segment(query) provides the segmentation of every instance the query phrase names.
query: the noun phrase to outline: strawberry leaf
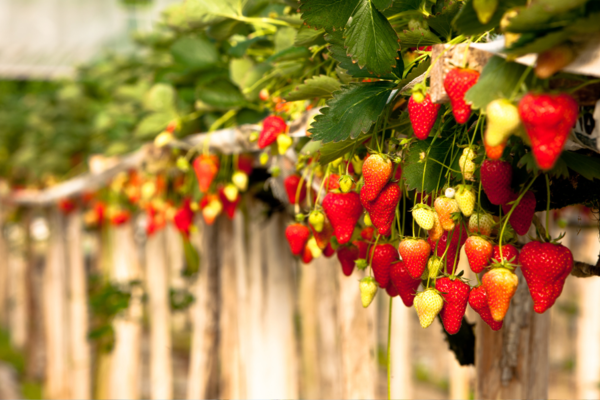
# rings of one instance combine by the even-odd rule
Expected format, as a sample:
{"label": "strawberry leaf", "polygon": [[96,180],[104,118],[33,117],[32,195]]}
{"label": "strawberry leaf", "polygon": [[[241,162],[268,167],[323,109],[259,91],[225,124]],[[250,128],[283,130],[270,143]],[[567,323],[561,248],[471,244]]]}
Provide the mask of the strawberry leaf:
{"label": "strawberry leaf", "polygon": [[322,165],[326,165],[342,156],[347,153],[351,152],[354,147],[359,145],[356,143],[362,142],[370,138],[372,136],[369,134],[361,134],[358,138],[354,139],[349,139],[342,142],[335,142],[329,143],[324,145],[319,149],[320,153],[319,163]]}
{"label": "strawberry leaf", "polygon": [[[402,170],[402,176],[406,181],[409,191],[416,189],[420,191],[431,192],[435,190],[440,180],[440,175],[448,171],[440,163],[446,164],[448,162],[451,144],[449,138],[443,141],[437,140],[431,147],[432,137],[425,140],[412,143],[408,149],[408,153],[405,159],[405,163]],[[431,145],[428,157],[425,156]],[[427,159],[435,159],[438,163]]]}
{"label": "strawberry leaf", "polygon": [[344,28],[349,19],[359,2],[364,0],[340,0],[336,1],[328,0],[301,0],[299,9],[302,14],[302,18],[308,26],[319,29],[323,28],[328,31]]}
{"label": "strawberry leaf", "polygon": [[467,0],[453,21],[454,27],[458,33],[465,35],[476,35],[481,34],[498,26],[505,12],[513,7],[526,5],[526,0],[508,0],[500,1],[496,10],[489,21],[485,24],[481,23],[473,6],[473,0]]}
{"label": "strawberry leaf", "polygon": [[336,79],[323,75],[319,75],[306,80],[294,90],[288,94],[285,98],[288,101],[294,101],[312,99],[316,97],[323,98],[328,98],[332,97],[332,93],[340,89],[342,84]]}
{"label": "strawberry leaf", "polygon": [[341,90],[334,93],[334,97],[327,102],[327,106],[321,110],[321,115],[317,115],[310,131],[314,140],[321,140],[325,143],[342,141],[351,138],[356,138],[359,134],[368,132],[383,110],[386,104],[394,83],[381,81],[372,83],[356,83],[342,86]]}
{"label": "strawberry leaf", "polygon": [[411,47],[416,47],[427,46],[441,43],[439,37],[429,30],[421,28],[417,28],[412,30],[404,30],[399,36],[401,44],[404,48]]}
{"label": "strawberry leaf", "polygon": [[398,36],[387,19],[373,4],[370,0],[360,0],[345,31],[345,46],[353,61],[357,63],[360,68],[365,68],[374,75],[381,76],[388,74],[396,67],[396,61],[400,47],[398,40]]}
{"label": "strawberry leaf", "polygon": [[561,154],[560,160],[564,161],[567,167],[589,180],[593,180],[595,179],[600,180],[600,159],[569,151],[566,151]]}

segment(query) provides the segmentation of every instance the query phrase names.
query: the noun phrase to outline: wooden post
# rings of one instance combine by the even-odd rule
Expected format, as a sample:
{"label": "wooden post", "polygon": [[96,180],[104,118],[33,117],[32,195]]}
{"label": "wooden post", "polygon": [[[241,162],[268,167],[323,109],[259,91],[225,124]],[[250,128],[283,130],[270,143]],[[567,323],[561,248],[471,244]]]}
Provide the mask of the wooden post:
{"label": "wooden post", "polygon": [[68,264],[69,307],[70,327],[70,376],[71,396],[76,399],[91,398],[91,349],[87,338],[88,326],[87,286],[82,233],[83,228],[80,210],[75,210],[70,215],[67,222]]}
{"label": "wooden post", "polygon": [[301,348],[300,357],[301,377],[300,396],[304,398],[322,398],[320,384],[320,377],[322,374],[320,366],[318,330],[318,326],[319,320],[317,312],[317,304],[322,300],[317,297],[318,284],[317,279],[318,272],[324,267],[322,258],[318,258],[308,265],[302,264],[299,269],[299,298],[298,298],[300,333],[300,342]]}
{"label": "wooden post", "polygon": [[192,324],[192,339],[187,392],[187,399],[210,398],[219,398],[218,387],[218,326],[219,272],[217,244],[217,233],[214,226],[208,226],[203,223],[196,223],[200,228],[200,234],[192,238],[193,242],[200,250],[200,270],[195,287],[195,301],[192,312],[193,319]]}
{"label": "wooden post", "polygon": [[400,297],[395,297],[393,301],[392,312],[392,333],[391,356],[392,366],[391,398],[396,399],[407,399],[413,397],[413,388],[411,347],[411,325],[414,314],[414,309],[405,306]]}
{"label": "wooden post", "polygon": [[67,261],[65,247],[65,239],[66,235],[64,218],[56,207],[49,210],[50,233],[47,261],[44,273],[44,294],[43,309],[46,344],[46,371],[44,391],[44,397],[51,399],[65,399],[70,398],[69,387],[72,379],[69,375],[69,345],[68,313],[66,293],[67,285]]}
{"label": "wooden post", "polygon": [[0,268],[0,327],[6,328],[8,324],[8,274],[9,268],[8,259],[9,261],[8,253],[8,249],[6,241],[4,225],[4,218],[5,216],[4,207],[0,205],[0,258],[2,261]]}
{"label": "wooden post", "polygon": [[25,350],[27,339],[27,278],[26,274],[27,266],[24,250],[24,238],[26,229],[26,223],[25,225],[10,245],[7,261],[8,267],[7,285],[8,305],[8,313],[10,337],[12,346],[18,349]]}
{"label": "wooden post", "polygon": [[[113,323],[115,334],[115,344],[112,352],[109,382],[110,387],[109,394],[110,398],[119,399],[136,399],[140,398],[141,358],[141,340],[142,330],[141,321],[142,315],[141,288],[133,287],[129,307],[121,316],[116,317]],[[137,246],[134,240],[133,223],[129,222],[112,230],[112,278],[117,283],[126,285],[135,280],[141,280],[142,276]]]}
{"label": "wooden post", "polygon": [[[342,274],[338,274],[339,284],[338,316],[340,325],[340,334],[342,362],[342,397],[356,399],[371,399],[376,398],[378,380],[376,358],[377,350],[376,346],[377,342],[375,325],[376,317],[376,302],[373,302],[369,308],[365,309],[361,305],[359,286],[359,280],[367,275],[364,271],[355,271],[351,277],[347,277]],[[386,296],[385,291],[380,288],[376,296]]]}
{"label": "wooden post", "polygon": [[171,399],[173,395],[172,371],[170,317],[169,282],[166,242],[166,233],[163,229],[148,237],[146,244],[146,272],[147,292],[149,299],[150,336],[150,398],[155,399]]}

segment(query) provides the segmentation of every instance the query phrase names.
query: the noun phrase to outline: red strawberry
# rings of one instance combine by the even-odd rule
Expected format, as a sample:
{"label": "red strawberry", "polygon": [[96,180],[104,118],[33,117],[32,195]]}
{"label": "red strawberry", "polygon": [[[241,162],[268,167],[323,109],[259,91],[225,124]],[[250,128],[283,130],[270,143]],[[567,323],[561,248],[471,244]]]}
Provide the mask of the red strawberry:
{"label": "red strawberry", "polygon": [[463,124],[467,122],[471,113],[471,108],[469,104],[467,104],[464,97],[466,93],[471,87],[477,83],[480,73],[471,69],[466,69],[454,68],[448,72],[444,80],[444,87],[450,99],[452,110],[456,120],[459,124]]}
{"label": "red strawberry", "polygon": [[479,236],[470,236],[465,243],[465,250],[471,270],[476,273],[480,272],[488,265],[489,265],[493,249],[491,243]]}
{"label": "red strawberry", "polygon": [[451,335],[456,334],[460,329],[465,312],[469,296],[470,286],[459,279],[454,280],[444,277],[437,280],[435,286],[442,296],[444,300],[444,305],[440,313],[444,328]]}
{"label": "red strawberry", "polygon": [[362,167],[362,170],[364,182],[364,199],[368,201],[373,201],[388,182],[392,173],[392,163],[390,159],[380,154],[370,154],[365,160]]}
{"label": "red strawberry", "polygon": [[367,193],[365,185],[361,190],[360,196],[362,204],[369,213],[372,223],[377,228],[380,235],[387,236],[391,234],[391,229],[394,221],[396,208],[400,199],[401,192],[398,185],[390,182],[381,191],[375,200],[371,201],[366,200],[365,197]]}
{"label": "red strawberry", "polygon": [[312,233],[317,243],[318,247],[322,250],[326,248],[330,241],[333,236],[334,232],[333,228],[329,220],[325,219],[323,222],[323,228],[321,232],[317,232],[312,225],[309,225]]}
{"label": "red strawberry", "polygon": [[72,199],[66,198],[64,199],[60,199],[58,202],[58,208],[62,211],[64,215],[67,215],[71,213],[76,207],[76,202]]}
{"label": "red strawberry", "polygon": [[324,186],[326,191],[329,192],[333,190],[339,189],[340,186],[339,181],[340,177],[336,174],[331,174],[326,178],[325,179]]}
{"label": "red strawberry", "polygon": [[518,283],[518,277],[510,269],[504,268],[493,268],[484,275],[482,279],[482,283],[486,291],[488,299],[488,303],[492,316],[495,321],[502,321],[507,313],[511,300],[517,289]]}
{"label": "red strawberry", "polygon": [[404,261],[400,261],[393,264],[390,273],[390,278],[397,290],[402,300],[406,307],[412,307],[416,293],[416,292],[421,282],[420,278],[412,278]]}
{"label": "red strawberry", "polygon": [[193,167],[198,181],[200,191],[205,194],[209,189],[218,171],[219,167],[219,159],[214,155],[201,155],[195,159],[193,163]]}
{"label": "red strawberry", "polygon": [[395,297],[399,294],[395,286],[392,281],[393,280],[389,280],[388,284],[385,288],[385,289],[387,293],[390,297]]}
{"label": "red strawberry", "polygon": [[344,193],[334,193],[332,192],[327,194],[323,200],[322,204],[324,212],[334,228],[334,232],[339,244],[344,244],[350,241],[355,226],[363,212],[363,208],[358,194],[354,192]]}
{"label": "red strawberry", "polygon": [[505,204],[513,193],[511,188],[512,174],[512,169],[510,163],[503,161],[495,161],[485,160],[481,166],[481,183],[485,193],[492,204],[497,205]]}
{"label": "red strawberry", "polygon": [[[532,191],[528,191],[523,197],[510,216],[509,221],[517,234],[522,235],[526,235],[532,223],[533,217],[535,213],[536,201],[535,195]],[[512,204],[503,204],[502,209],[506,215],[512,209]],[[512,193],[508,201],[510,202],[516,200],[519,195],[515,193]]]}
{"label": "red strawberry", "polygon": [[258,144],[259,148],[263,149],[270,145],[276,141],[278,135],[285,132],[287,128],[285,121],[279,116],[268,116],[263,122],[263,127],[260,133],[258,140]]}
{"label": "red strawberry", "polygon": [[224,188],[220,187],[218,192],[221,202],[223,206],[223,209],[230,220],[234,217],[237,206],[241,199],[239,193],[234,201],[230,201],[227,197],[224,192]]}
{"label": "red strawberry", "polygon": [[506,147],[506,141],[498,145],[494,146],[490,146],[487,142],[487,140],[484,140],[484,145],[487,157],[491,160],[497,160],[501,158]]}
{"label": "red strawberry", "polygon": [[193,223],[194,213],[190,205],[191,202],[189,198],[185,198],[182,205],[176,212],[173,218],[173,222],[176,227],[186,238],[189,237],[190,232],[190,228]]}
{"label": "red strawberry", "polygon": [[342,267],[342,270],[345,276],[350,276],[353,271],[355,266],[355,262],[359,257],[359,250],[356,246],[352,245],[347,245],[338,247],[337,252],[337,257]]}
{"label": "red strawberry", "polygon": [[305,246],[303,249],[301,259],[304,264],[309,264],[313,259],[313,255],[308,246]]}
{"label": "red strawberry", "polygon": [[505,260],[514,265],[519,265],[519,251],[514,245],[510,244],[502,245],[502,258],[500,255],[500,247],[497,245],[494,246],[493,249],[492,259],[496,261],[501,262]]}
{"label": "red strawberry", "polygon": [[487,294],[484,286],[480,286],[473,288],[470,292],[468,302],[472,309],[476,311],[479,314],[483,321],[487,323],[492,330],[496,331],[500,329],[503,325],[503,321],[495,321],[492,316],[488,303]]}
{"label": "red strawberry", "polygon": [[573,267],[573,258],[570,250],[564,246],[557,244],[533,241],[526,244],[521,251],[519,259],[522,266],[522,271],[529,287],[532,298],[534,302],[534,310],[538,313],[542,313],[552,306],[561,293],[566,279]]}
{"label": "red strawberry", "polygon": [[360,240],[356,240],[351,243],[359,249],[359,254],[358,258],[362,259],[366,259],[369,246],[369,243]]}
{"label": "red strawberry", "polygon": [[465,243],[468,237],[466,230],[463,229],[462,225],[455,227],[453,231],[445,231],[438,241],[427,239],[433,252],[437,244],[437,250],[434,254],[439,257],[442,257],[448,245],[448,250],[446,254],[445,272],[450,275],[460,259],[460,249]]}
{"label": "red strawberry", "polygon": [[329,258],[333,256],[336,252],[333,248],[330,242],[327,245],[323,251],[323,255],[327,258]]}
{"label": "red strawberry", "polygon": [[246,175],[250,175],[252,173],[254,161],[254,157],[250,154],[239,154],[238,157],[237,166],[237,170],[244,172]]}
{"label": "red strawberry", "polygon": [[431,252],[431,248],[428,242],[423,239],[405,239],[399,243],[398,251],[411,276],[414,278],[420,278],[427,266],[427,262]]}
{"label": "red strawberry", "polygon": [[367,242],[371,242],[373,239],[375,233],[375,229],[372,227],[366,227],[361,230],[360,235],[363,240]]}
{"label": "red strawberry", "polygon": [[424,95],[419,92],[415,92],[410,98],[408,104],[408,110],[409,116],[415,135],[418,139],[423,140],[427,138],[437,118],[438,112],[441,105],[439,104],[432,103],[429,94]]}
{"label": "red strawberry", "polygon": [[[289,175],[284,181],[284,185],[288,198],[289,203],[293,205],[296,204],[296,199],[298,187],[300,183],[301,177],[297,175]],[[298,197],[299,203],[303,202],[306,196],[306,185],[304,180],[302,180],[302,185],[299,192]]]}
{"label": "red strawberry", "polygon": [[385,288],[388,284],[390,280],[390,273],[393,263],[399,261],[398,253],[394,246],[390,244],[378,244],[376,247],[371,249],[369,256],[371,260],[371,267],[373,271],[374,277],[380,287]]}
{"label": "red strawberry", "polygon": [[309,238],[310,234],[309,228],[302,224],[298,223],[295,223],[288,226],[285,231],[285,235],[289,243],[292,254],[297,256],[302,253]]}
{"label": "red strawberry", "polygon": [[537,163],[544,170],[551,169],[560,155],[572,128],[577,120],[578,114],[578,104],[571,96],[565,93],[557,94],[540,94],[528,93],[521,100],[518,107],[519,114],[531,141],[533,153]]}

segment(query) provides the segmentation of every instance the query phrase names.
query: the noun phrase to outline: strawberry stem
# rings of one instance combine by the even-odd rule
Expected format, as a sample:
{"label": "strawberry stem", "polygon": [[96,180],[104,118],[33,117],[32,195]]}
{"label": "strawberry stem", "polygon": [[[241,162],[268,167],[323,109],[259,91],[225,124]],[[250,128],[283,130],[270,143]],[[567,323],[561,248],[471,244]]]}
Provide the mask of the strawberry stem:
{"label": "strawberry stem", "polygon": [[392,315],[393,297],[390,296],[389,306],[388,325],[387,360],[387,378],[388,400],[392,399],[391,398],[391,341],[392,319]]}
{"label": "strawberry stem", "polygon": [[579,90],[588,85],[593,84],[600,83],[600,79],[596,79],[594,80],[590,80],[580,85],[570,89],[566,92],[571,94]]}
{"label": "strawberry stem", "polygon": [[319,200],[324,187],[325,182],[328,178],[330,174],[330,170],[331,164],[328,164],[325,174],[323,177],[315,202],[314,207],[315,211],[316,210],[318,203],[319,205]]}
{"label": "strawberry stem", "polygon": [[510,97],[509,100],[513,101],[520,89],[525,80],[532,69],[532,67],[528,66],[521,76],[514,89],[513,92]]}

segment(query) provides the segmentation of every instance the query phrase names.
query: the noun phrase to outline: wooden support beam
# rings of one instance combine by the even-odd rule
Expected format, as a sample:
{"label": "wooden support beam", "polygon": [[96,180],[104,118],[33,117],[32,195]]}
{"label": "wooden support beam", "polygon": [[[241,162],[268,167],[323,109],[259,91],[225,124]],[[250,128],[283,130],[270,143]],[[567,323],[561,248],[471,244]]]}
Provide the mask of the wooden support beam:
{"label": "wooden support beam", "polygon": [[145,272],[149,308],[150,330],[150,398],[155,399],[171,399],[173,395],[173,384],[172,347],[170,317],[169,282],[166,233],[164,228],[147,238],[145,249],[146,253],[146,274]]}
{"label": "wooden support beam", "polygon": [[399,297],[395,297],[393,301],[392,312],[392,332],[391,355],[391,399],[404,399],[413,398],[412,342],[411,333],[411,327],[414,316],[414,308],[410,307],[406,307]]}

